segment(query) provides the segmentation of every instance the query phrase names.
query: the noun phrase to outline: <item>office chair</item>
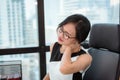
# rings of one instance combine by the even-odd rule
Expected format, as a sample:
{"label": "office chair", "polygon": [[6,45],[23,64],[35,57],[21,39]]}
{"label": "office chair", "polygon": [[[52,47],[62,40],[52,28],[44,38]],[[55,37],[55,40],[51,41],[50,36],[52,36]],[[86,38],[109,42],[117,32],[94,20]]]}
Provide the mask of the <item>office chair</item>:
{"label": "office chair", "polygon": [[94,24],[92,27],[90,34],[89,42],[89,46],[90,46],[88,50],[89,54],[93,57],[93,61],[92,61],[91,65],[85,73],[83,77],[83,80],[119,80],[119,70],[120,72],[119,68],[120,64],[119,65],[120,57],[119,55],[120,51],[120,25],[119,28],[117,24],[106,24],[100,23],[102,24]]}

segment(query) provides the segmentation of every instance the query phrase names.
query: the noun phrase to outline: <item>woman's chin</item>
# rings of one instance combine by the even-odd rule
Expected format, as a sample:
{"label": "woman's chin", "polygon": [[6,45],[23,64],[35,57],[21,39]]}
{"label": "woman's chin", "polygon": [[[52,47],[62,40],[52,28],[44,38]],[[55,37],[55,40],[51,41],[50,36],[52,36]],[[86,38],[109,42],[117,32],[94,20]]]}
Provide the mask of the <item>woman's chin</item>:
{"label": "woman's chin", "polygon": [[61,44],[62,44],[62,42],[58,40],[58,43]]}

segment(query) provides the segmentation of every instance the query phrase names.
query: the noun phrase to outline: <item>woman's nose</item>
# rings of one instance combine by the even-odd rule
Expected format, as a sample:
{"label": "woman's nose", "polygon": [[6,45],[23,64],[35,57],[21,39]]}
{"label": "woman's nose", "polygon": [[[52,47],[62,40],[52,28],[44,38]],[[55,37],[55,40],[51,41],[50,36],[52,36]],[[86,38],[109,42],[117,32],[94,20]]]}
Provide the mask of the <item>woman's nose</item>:
{"label": "woman's nose", "polygon": [[64,33],[62,32],[58,35],[62,38],[64,37]]}

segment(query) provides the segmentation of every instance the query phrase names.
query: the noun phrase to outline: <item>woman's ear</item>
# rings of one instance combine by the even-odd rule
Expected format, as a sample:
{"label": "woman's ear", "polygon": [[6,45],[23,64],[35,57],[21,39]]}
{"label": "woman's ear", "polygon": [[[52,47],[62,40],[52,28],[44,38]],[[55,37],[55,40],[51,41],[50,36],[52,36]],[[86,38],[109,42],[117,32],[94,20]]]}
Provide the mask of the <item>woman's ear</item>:
{"label": "woman's ear", "polygon": [[77,40],[74,40],[74,44],[79,44]]}

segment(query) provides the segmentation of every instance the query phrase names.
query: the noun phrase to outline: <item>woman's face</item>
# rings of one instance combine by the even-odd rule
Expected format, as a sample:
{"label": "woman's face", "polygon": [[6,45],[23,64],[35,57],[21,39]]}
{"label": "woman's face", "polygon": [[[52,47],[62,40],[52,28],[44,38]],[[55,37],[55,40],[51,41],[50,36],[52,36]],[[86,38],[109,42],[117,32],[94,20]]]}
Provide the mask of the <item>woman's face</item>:
{"label": "woman's face", "polygon": [[62,45],[69,45],[75,43],[77,41],[75,37],[76,37],[75,24],[71,23],[69,23],[59,28],[57,32],[58,32],[58,43],[60,43]]}

